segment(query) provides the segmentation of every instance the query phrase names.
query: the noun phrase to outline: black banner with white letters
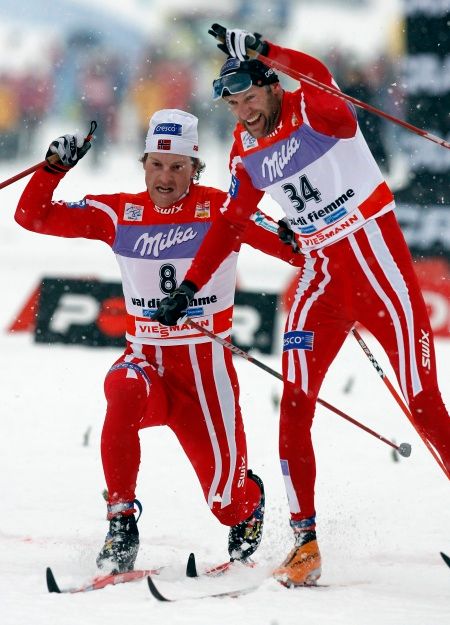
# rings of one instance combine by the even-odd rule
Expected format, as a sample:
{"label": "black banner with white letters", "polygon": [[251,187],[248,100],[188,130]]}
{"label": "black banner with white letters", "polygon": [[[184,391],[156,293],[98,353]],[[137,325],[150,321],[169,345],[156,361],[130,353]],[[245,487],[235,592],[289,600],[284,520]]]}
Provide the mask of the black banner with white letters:
{"label": "black banner with white letters", "polygon": [[[41,283],[35,330],[35,341],[41,343],[56,343],[73,344],[97,347],[120,347],[125,346],[126,313],[121,284],[117,282],[104,282],[93,280],[54,278],[44,278]],[[274,334],[277,311],[277,295],[242,291],[237,290],[235,297],[235,304],[233,318],[233,340],[238,347],[247,350],[255,348],[262,353],[271,354],[274,350]]]}
{"label": "black banner with white letters", "polygon": [[[403,66],[402,82],[406,91],[406,121],[449,141],[450,134],[450,0],[403,0],[405,16],[406,50]],[[426,140],[419,136],[410,133],[403,136],[402,144],[408,155],[410,172],[407,187],[396,192],[397,214],[408,244],[413,254],[418,257],[443,257],[450,261],[450,150]]]}

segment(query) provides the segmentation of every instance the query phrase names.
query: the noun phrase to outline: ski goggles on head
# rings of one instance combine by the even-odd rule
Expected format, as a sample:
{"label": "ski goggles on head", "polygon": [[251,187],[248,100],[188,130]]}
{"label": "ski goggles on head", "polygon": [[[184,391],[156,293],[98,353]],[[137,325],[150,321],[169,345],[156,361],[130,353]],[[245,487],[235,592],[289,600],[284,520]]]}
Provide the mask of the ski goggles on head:
{"label": "ski goggles on head", "polygon": [[227,74],[213,81],[213,93],[212,95],[214,101],[228,95],[233,95],[247,91],[253,85],[252,77],[249,73],[243,72],[236,72]]}

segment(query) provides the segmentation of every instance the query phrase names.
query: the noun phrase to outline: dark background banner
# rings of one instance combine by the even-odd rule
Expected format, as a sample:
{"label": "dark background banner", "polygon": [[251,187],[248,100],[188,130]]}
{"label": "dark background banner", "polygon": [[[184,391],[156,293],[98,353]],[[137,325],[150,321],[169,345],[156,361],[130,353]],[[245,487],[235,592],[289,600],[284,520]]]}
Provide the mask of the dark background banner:
{"label": "dark background banner", "polygon": [[[439,0],[403,0],[405,15],[406,45],[402,81],[406,93],[405,112],[407,121],[440,137],[450,140],[450,75],[449,71],[450,53],[450,3]],[[411,133],[403,133],[402,146],[408,155],[410,172],[407,187],[396,191],[397,214],[412,254],[417,257],[440,257],[450,263],[450,151]]]}
{"label": "dark background banner", "polygon": [[[78,279],[44,278],[41,283],[34,332],[36,343],[60,343],[100,347],[109,346],[125,346],[125,329],[126,323],[124,299],[120,283]],[[277,317],[277,295],[242,291],[238,290],[236,294],[233,321],[233,342],[241,348],[246,350],[256,347],[260,352],[270,354],[275,350],[274,339],[275,324]]]}

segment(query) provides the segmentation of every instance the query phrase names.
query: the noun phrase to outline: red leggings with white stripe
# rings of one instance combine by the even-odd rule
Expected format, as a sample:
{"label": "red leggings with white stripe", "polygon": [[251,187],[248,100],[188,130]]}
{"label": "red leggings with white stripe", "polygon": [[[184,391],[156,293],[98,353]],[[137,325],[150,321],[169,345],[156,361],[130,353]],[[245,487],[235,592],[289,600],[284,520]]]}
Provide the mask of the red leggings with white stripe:
{"label": "red leggings with white stripe", "polygon": [[306,258],[293,304],[286,323],[286,332],[295,332],[285,336],[283,359],[284,390],[281,405],[280,436],[280,457],[292,518],[297,521],[314,515],[315,458],[310,433],[316,401],[324,376],[356,321],[360,322],[375,336],[386,351],[417,426],[437,451],[446,467],[450,470],[450,419],[438,389],[433,341],[428,315],[414,270],[410,253],[392,211],[374,220],[369,221],[359,230],[334,244],[310,253]]}
{"label": "red leggings with white stripe", "polygon": [[249,517],[259,503],[260,493],[255,481],[247,479],[247,459],[246,440],[239,403],[239,387],[231,353],[215,342],[176,346],[161,346],[130,344],[108,373],[105,380],[105,393],[107,401],[107,411],[102,433],[101,446],[103,466],[111,505],[134,500],[140,459],[139,429],[166,424],[174,432],[197,474],[206,500],[213,513],[222,524],[231,526]]}

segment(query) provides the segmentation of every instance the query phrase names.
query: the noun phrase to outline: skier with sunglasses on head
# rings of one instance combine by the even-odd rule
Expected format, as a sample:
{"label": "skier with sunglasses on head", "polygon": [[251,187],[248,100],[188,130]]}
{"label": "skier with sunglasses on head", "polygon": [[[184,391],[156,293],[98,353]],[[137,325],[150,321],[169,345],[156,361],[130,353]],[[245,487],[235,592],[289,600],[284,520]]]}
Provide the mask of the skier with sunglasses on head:
{"label": "skier with sunglasses on head", "polygon": [[[228,30],[215,23],[209,32],[222,42],[217,46],[229,56],[213,84],[213,100],[224,99],[237,121],[230,158],[231,186],[221,214],[209,232],[186,275],[184,283],[194,294],[205,282],[244,231],[247,221],[265,192],[281,205],[286,217],[279,221],[279,237],[305,257],[294,300],[286,322],[283,346],[284,391],[281,403],[279,453],[290,509],[295,546],[273,575],[286,586],[313,584],[321,574],[321,558],[316,535],[316,512],[314,492],[316,471],[311,429],[319,390],[326,373],[356,321],[360,322],[377,337],[388,355],[413,416],[415,426],[437,452],[450,473],[450,419],[438,389],[433,341],[429,320],[408,249],[394,214],[394,198],[360,131],[354,108],[338,97],[303,81],[295,92],[284,91],[274,70],[253,56],[261,55],[336,88],[332,75],[320,61],[304,53],[278,46],[244,30]],[[163,301],[155,316],[164,324],[167,309],[180,315],[175,292],[170,300]]]}

